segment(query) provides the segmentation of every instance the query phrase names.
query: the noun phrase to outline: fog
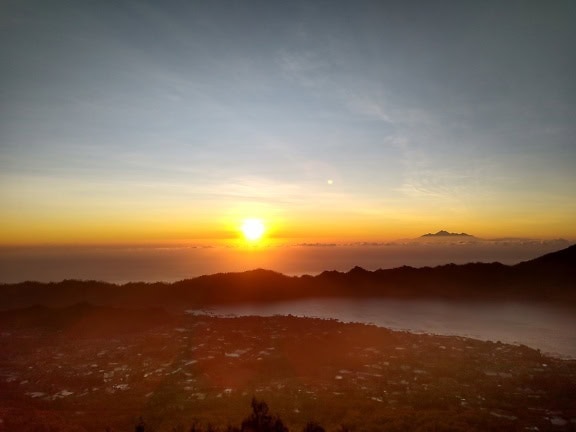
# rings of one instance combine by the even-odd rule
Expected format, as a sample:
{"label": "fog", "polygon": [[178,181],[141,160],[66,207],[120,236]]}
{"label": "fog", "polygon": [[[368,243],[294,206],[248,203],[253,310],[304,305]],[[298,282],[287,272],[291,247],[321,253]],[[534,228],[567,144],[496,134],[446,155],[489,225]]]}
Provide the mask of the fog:
{"label": "fog", "polygon": [[488,262],[498,261],[505,264],[513,264],[564,248],[570,243],[563,240],[550,241],[497,241],[466,243],[413,243],[339,244],[289,244],[261,247],[199,246],[173,246],[169,247],[149,246],[62,246],[0,247],[0,283],[10,283],[32,280],[47,282],[68,279],[87,279],[121,283],[132,281],[163,281],[170,282],[206,274],[243,271],[258,268],[264,268],[290,275],[317,274],[325,270],[347,271],[357,265],[369,270],[391,268],[407,265],[417,267],[442,265],[447,263]]}

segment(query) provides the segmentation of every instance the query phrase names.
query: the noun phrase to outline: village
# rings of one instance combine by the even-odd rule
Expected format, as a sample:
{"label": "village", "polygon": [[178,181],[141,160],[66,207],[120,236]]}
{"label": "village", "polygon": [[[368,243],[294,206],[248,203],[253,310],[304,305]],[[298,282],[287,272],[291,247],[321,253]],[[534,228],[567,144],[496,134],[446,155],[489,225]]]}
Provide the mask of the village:
{"label": "village", "polygon": [[239,423],[246,414],[253,396],[266,402],[292,430],[299,430],[312,419],[330,430],[345,428],[357,430],[401,430],[407,427],[436,425],[438,430],[576,431],[576,361],[549,357],[531,348],[465,338],[397,332],[368,325],[290,316],[260,317],[217,317],[199,314],[183,314],[170,321],[144,330],[112,334],[102,333],[85,321],[80,326],[53,328],[13,327],[0,331],[0,431],[46,431],[54,432],[131,431],[140,417],[145,420],[150,430],[170,432],[195,423],[222,427]]}

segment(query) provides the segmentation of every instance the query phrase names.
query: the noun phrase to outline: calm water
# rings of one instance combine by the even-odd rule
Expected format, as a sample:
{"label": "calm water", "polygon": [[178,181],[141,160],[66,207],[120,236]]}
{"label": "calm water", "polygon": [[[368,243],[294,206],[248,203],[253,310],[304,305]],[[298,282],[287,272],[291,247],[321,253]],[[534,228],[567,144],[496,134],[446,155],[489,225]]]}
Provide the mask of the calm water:
{"label": "calm water", "polygon": [[503,303],[481,302],[454,302],[419,300],[393,300],[371,299],[354,300],[334,299],[312,299],[271,304],[247,304],[213,308],[208,311],[218,315],[253,315],[266,316],[291,314],[297,316],[328,318],[334,318],[344,322],[355,322],[368,323],[397,330],[404,330],[444,335],[455,335],[529,346],[557,356],[576,358],[576,314],[574,309],[530,303],[511,302]]}

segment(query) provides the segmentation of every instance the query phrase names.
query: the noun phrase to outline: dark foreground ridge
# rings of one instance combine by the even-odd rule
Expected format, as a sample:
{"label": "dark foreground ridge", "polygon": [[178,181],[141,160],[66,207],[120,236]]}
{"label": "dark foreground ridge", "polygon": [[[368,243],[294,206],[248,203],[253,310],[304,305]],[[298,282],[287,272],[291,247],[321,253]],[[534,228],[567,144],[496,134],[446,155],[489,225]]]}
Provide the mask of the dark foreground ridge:
{"label": "dark foreground ridge", "polygon": [[560,302],[576,305],[576,244],[562,250],[512,266],[495,263],[471,263],[463,265],[448,264],[436,267],[415,268],[406,266],[392,269],[371,271],[356,267],[345,273],[336,271],[326,271],[316,276],[309,275],[290,277],[272,271],[260,269],[239,273],[224,273],[198,277],[173,283],[150,283],[136,282],[119,285],[104,282],[70,280],[54,283],[27,282],[0,285],[0,310],[37,305],[64,306],[85,302],[111,306],[187,308],[212,304],[242,302],[266,302],[318,297],[349,297],[426,298],[503,300],[514,299]]}
{"label": "dark foreground ridge", "polygon": [[[576,361],[553,358],[531,348],[466,338],[408,333],[367,325],[289,316],[222,318],[205,315],[176,314],[153,317],[158,311],[134,311],[86,305],[69,308],[35,308],[40,318],[32,321],[30,310],[0,312],[0,431],[5,432],[177,432],[238,431],[320,431],[319,424],[327,431],[442,431],[446,432],[515,431],[574,432],[576,425]],[[252,415],[246,416],[253,397],[272,406],[273,414],[261,402],[253,401]],[[127,319],[135,322],[131,327],[122,328]]]}

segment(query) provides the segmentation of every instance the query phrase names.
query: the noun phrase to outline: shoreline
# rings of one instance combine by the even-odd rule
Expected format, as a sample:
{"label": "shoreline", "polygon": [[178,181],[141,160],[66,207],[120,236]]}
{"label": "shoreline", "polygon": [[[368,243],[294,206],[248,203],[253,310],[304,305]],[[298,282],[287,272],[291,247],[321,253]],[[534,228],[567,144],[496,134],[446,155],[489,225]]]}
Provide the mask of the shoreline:
{"label": "shoreline", "polygon": [[[571,330],[576,324],[574,317],[574,307],[538,302],[481,302],[441,300],[437,299],[384,299],[380,298],[358,299],[353,303],[344,298],[329,299],[323,298],[316,298],[283,302],[263,303],[244,303],[233,305],[212,305],[197,309],[189,309],[184,312],[201,313],[221,317],[261,316],[266,317],[280,315],[307,318],[335,319],[343,323],[353,323],[370,324],[396,331],[407,331],[412,333],[445,336],[466,337],[486,341],[509,343],[518,346],[522,345],[541,350],[548,355],[564,359],[576,359],[576,338]],[[554,321],[545,321],[553,317]]]}

